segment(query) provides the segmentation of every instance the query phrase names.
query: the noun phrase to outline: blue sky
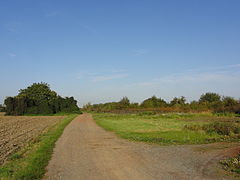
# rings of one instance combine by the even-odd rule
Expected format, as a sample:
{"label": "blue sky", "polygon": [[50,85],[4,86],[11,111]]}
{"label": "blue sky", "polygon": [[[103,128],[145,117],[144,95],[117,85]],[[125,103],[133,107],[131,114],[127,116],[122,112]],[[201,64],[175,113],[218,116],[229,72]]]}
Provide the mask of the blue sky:
{"label": "blue sky", "polygon": [[188,100],[198,99],[201,94],[209,91],[240,98],[240,0],[120,0],[90,0],[86,1],[76,0],[38,0],[0,0],[0,60],[1,66],[0,85],[0,103],[3,103],[4,97],[16,95],[18,90],[36,82],[44,81],[50,84],[51,88],[63,96],[73,96],[78,100],[80,105],[89,102],[96,103],[110,101],[118,101],[122,96],[127,96],[133,101],[139,102],[153,95],[169,100],[176,96],[186,96]]}

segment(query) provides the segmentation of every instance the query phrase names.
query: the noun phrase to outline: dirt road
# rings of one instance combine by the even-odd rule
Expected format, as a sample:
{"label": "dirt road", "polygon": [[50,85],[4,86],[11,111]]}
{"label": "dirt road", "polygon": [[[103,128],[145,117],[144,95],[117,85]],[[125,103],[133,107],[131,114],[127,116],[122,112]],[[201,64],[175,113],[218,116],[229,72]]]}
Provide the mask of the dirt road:
{"label": "dirt road", "polygon": [[231,176],[226,176],[223,171],[218,166],[217,161],[225,156],[239,150],[239,144],[215,143],[217,144],[201,145],[167,146],[151,145],[143,143],[130,142],[126,140],[119,138],[112,133],[108,132],[97,126],[92,118],[90,114],[83,114],[78,117],[67,126],[61,138],[57,141],[53,156],[47,168],[47,172],[44,179],[57,180],[144,180],[161,179],[165,180],[178,179],[183,180],[226,179],[238,179]]}

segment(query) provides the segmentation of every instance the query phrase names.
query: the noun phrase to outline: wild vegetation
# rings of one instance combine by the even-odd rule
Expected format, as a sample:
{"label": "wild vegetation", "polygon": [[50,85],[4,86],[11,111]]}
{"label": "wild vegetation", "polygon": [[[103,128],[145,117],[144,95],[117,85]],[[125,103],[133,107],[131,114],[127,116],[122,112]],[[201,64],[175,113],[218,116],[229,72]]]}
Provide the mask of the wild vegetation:
{"label": "wild vegetation", "polygon": [[6,110],[4,105],[0,104],[0,112],[5,112]]}
{"label": "wild vegetation", "polygon": [[61,112],[68,113],[79,112],[79,109],[77,105],[77,101],[72,97],[68,97],[64,98],[58,95],[57,94],[56,92],[51,90],[49,85],[46,83],[35,83],[25,89],[23,89],[19,90],[19,94],[17,96],[13,97],[7,97],[4,102],[6,106],[6,115],[15,115],[36,114],[55,114]]}
{"label": "wild vegetation", "polygon": [[170,112],[211,112],[227,114],[228,113],[233,113],[240,114],[240,101],[228,96],[221,96],[218,94],[209,92],[202,95],[198,101],[193,101],[189,103],[185,100],[187,99],[183,96],[179,98],[175,97],[170,102],[166,102],[164,99],[153,96],[145,100],[141,103],[131,103],[127,97],[122,98],[119,102],[112,102],[101,104],[95,104],[91,105],[90,103],[84,105],[83,110],[87,111],[102,112],[110,112],[117,113],[115,112],[126,113],[144,112],[146,111],[163,113]]}
{"label": "wild vegetation", "polygon": [[187,113],[180,113],[160,114],[148,113],[126,114],[97,113],[95,112],[94,117],[95,121],[96,119],[97,124],[108,130],[112,131],[124,138],[137,141],[141,141],[160,144],[195,144],[215,142],[224,141],[239,141],[240,135],[240,130],[239,117],[219,116],[214,115],[210,113],[195,114]]}
{"label": "wild vegetation", "polygon": [[224,169],[234,172],[238,173],[239,175],[240,173],[240,154],[239,154],[235,157],[234,157],[220,161],[221,164],[223,165]]}

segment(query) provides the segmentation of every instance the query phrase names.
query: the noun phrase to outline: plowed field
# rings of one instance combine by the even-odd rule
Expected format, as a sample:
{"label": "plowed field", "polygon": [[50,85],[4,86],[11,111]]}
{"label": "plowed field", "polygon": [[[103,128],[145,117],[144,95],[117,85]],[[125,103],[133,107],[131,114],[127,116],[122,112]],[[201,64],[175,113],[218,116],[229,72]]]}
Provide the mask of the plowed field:
{"label": "plowed field", "polygon": [[0,113],[0,165],[4,163],[9,156],[28,143],[32,141],[38,137],[41,133],[58,122],[62,120],[65,116],[4,116]]}

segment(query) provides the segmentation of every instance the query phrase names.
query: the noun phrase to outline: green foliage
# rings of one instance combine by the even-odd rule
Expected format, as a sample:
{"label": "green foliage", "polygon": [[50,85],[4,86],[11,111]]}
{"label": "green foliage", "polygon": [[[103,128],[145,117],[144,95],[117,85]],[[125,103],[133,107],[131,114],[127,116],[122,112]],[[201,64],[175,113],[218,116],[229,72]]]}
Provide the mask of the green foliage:
{"label": "green foliage", "polygon": [[129,107],[130,103],[129,99],[125,96],[126,97],[124,97],[120,100],[118,104],[119,104],[119,107],[120,109]]}
{"label": "green foliage", "polygon": [[185,105],[186,102],[186,98],[183,96],[182,96],[179,98],[175,97],[170,103],[171,106],[175,106],[179,105],[182,106],[180,105]]}
{"label": "green foliage", "polygon": [[215,93],[207,92],[209,93],[206,93],[202,95],[201,96],[199,100],[200,103],[214,103],[222,101],[221,100],[221,96],[219,94]]}
{"label": "green foliage", "polygon": [[147,108],[151,108],[164,107],[167,105],[166,101],[162,100],[164,99],[158,98],[156,96],[152,96],[152,97],[147,99],[142,102],[141,107]]}
{"label": "green foliage", "polygon": [[40,83],[34,83],[30,86],[25,89],[20,89],[18,94],[17,97],[29,97],[27,98],[31,99],[36,102],[41,102],[43,100],[49,100],[57,96],[57,93],[51,90],[49,84],[42,82]]}
{"label": "green foliage", "polygon": [[232,107],[238,104],[237,99],[236,101],[233,97],[225,96],[227,97],[223,97],[222,101],[224,106],[227,107]]}
{"label": "green foliage", "polygon": [[139,104],[137,103],[130,103],[129,108],[139,108]]}
{"label": "green foliage", "polygon": [[91,105],[91,103],[86,103],[88,104],[84,105],[82,109],[86,111],[90,111],[103,112],[108,112],[116,110],[116,111],[121,110],[125,110],[125,109],[138,107],[138,103],[130,103],[129,99],[127,97],[123,97],[119,102],[110,102],[102,104],[95,104]]}
{"label": "green foliage", "polygon": [[0,112],[5,112],[6,111],[6,107],[1,104],[0,105]]}
{"label": "green foliage", "polygon": [[193,101],[189,103],[186,102],[186,98],[182,96],[179,98],[175,97],[169,103],[162,99],[155,96],[145,99],[140,105],[137,103],[131,103],[127,97],[122,98],[119,102],[110,102],[102,104],[95,104],[91,105],[90,103],[86,104],[82,109],[86,111],[102,112],[123,113],[130,113],[147,112],[151,111],[152,112],[158,113],[181,112],[213,112],[219,114],[226,114],[231,113],[240,114],[240,102],[231,97],[228,96],[220,98],[222,97],[216,93],[206,93],[201,96],[199,101]]}
{"label": "green foliage", "polygon": [[213,133],[216,132],[217,134],[224,135],[239,134],[240,132],[240,126],[234,123],[229,122],[225,123],[227,122],[222,123],[224,122],[213,122],[215,123],[208,124],[203,126],[203,130],[204,130],[209,133]]}
{"label": "green foliage", "polygon": [[237,123],[231,122],[215,122],[211,123],[202,125],[195,124],[193,125],[186,125],[185,124],[184,129],[194,131],[204,131],[211,134],[212,133],[216,133],[220,135],[225,135],[230,136],[236,134],[234,135],[240,134],[240,127]]}
{"label": "green foliage", "polygon": [[75,112],[79,112],[79,109],[77,105],[77,101],[72,97],[69,97],[63,98],[60,96],[58,96],[56,92],[51,90],[49,85],[45,83],[34,83],[34,84],[30,86],[25,89],[20,90],[18,95],[14,97],[9,97],[5,99],[6,111],[6,115],[15,115],[36,114],[54,114],[60,112],[65,112],[70,113]]}

